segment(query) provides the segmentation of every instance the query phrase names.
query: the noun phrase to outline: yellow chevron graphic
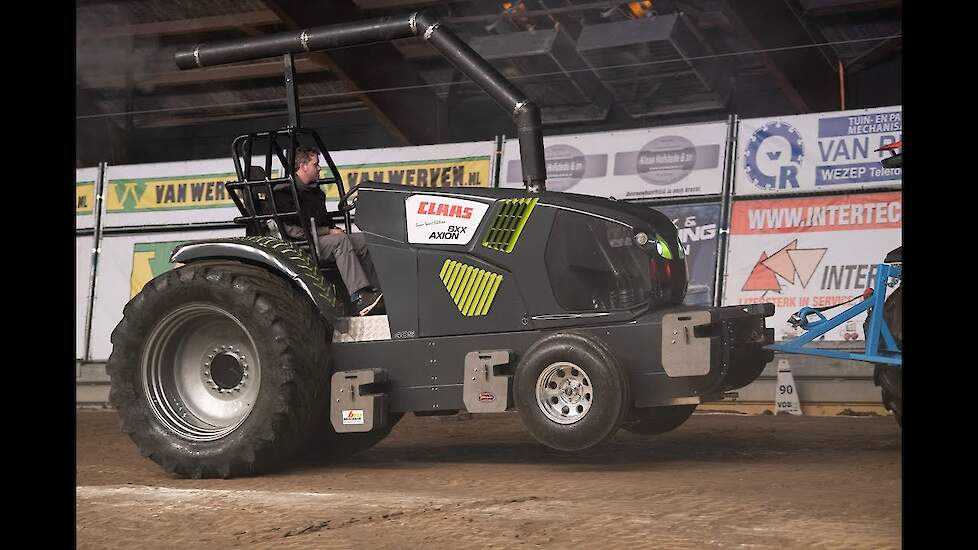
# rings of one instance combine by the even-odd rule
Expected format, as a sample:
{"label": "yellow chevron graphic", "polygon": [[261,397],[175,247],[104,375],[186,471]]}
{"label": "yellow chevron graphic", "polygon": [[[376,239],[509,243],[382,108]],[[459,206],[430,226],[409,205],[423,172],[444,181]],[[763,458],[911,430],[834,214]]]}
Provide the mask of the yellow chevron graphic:
{"label": "yellow chevron graphic", "polygon": [[452,260],[446,259],[440,272],[439,276],[462,315],[467,316],[483,316],[487,314],[503,277],[497,274]]}

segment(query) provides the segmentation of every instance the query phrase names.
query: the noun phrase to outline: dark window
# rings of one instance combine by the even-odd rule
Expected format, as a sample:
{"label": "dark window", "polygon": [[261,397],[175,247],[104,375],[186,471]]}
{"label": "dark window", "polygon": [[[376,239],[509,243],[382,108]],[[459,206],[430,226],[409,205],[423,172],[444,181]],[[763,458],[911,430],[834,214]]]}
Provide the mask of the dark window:
{"label": "dark window", "polygon": [[561,210],[557,213],[545,256],[548,273],[557,302],[567,311],[624,309],[633,307],[648,301],[651,289],[650,280],[650,258],[648,253],[635,244],[633,232],[629,227],[586,215]]}

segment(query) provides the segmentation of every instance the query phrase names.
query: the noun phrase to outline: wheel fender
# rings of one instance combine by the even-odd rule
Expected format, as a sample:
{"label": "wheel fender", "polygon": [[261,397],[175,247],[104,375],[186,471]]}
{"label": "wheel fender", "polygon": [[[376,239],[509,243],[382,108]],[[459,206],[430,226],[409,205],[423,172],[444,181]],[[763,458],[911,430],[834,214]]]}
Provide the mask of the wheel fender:
{"label": "wheel fender", "polygon": [[333,326],[343,307],[341,300],[337,296],[334,286],[326,280],[313,263],[311,256],[301,249],[290,243],[272,237],[260,236],[246,236],[188,242],[177,246],[173,251],[170,258],[171,263],[190,263],[195,261],[215,259],[232,259],[263,266],[283,276],[304,293],[315,305],[322,316]]}

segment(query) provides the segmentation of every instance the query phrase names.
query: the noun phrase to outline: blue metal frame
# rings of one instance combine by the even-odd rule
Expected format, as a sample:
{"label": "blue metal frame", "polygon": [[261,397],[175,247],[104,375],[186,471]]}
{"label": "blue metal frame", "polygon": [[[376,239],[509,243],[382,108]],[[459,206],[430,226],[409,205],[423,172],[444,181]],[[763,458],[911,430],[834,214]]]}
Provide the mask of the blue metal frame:
{"label": "blue metal frame", "polygon": [[[838,315],[828,320],[821,312],[809,307],[802,308],[795,314],[801,321],[798,326],[807,331],[804,335],[782,343],[770,344],[765,348],[781,352],[804,354],[893,365],[898,367],[902,366],[902,356],[888,327],[883,318],[883,308],[888,286],[895,286],[901,280],[901,268],[895,265],[879,264],[873,294],[871,298],[851,307]],[[804,346],[825,333],[870,308],[872,308],[864,353],[852,353]],[[817,320],[808,321],[810,315],[818,316]],[[886,349],[879,350],[881,342]]]}

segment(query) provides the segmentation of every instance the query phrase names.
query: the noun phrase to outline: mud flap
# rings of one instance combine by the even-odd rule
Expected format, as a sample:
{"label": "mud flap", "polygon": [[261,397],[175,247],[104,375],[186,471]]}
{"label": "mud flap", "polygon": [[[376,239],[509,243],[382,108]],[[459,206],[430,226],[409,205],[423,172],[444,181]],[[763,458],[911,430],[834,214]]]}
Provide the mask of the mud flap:
{"label": "mud flap", "polygon": [[375,368],[337,372],[333,374],[331,380],[331,390],[330,419],[335,432],[341,433],[367,432],[384,428],[388,421],[389,406],[388,395],[383,389],[388,381],[387,370]]}
{"label": "mud flap", "polygon": [[473,413],[483,413],[504,412],[512,406],[510,392],[512,375],[509,371],[510,360],[513,354],[510,350],[493,350],[489,351],[474,351],[466,354],[464,364],[463,400],[467,411]]}

